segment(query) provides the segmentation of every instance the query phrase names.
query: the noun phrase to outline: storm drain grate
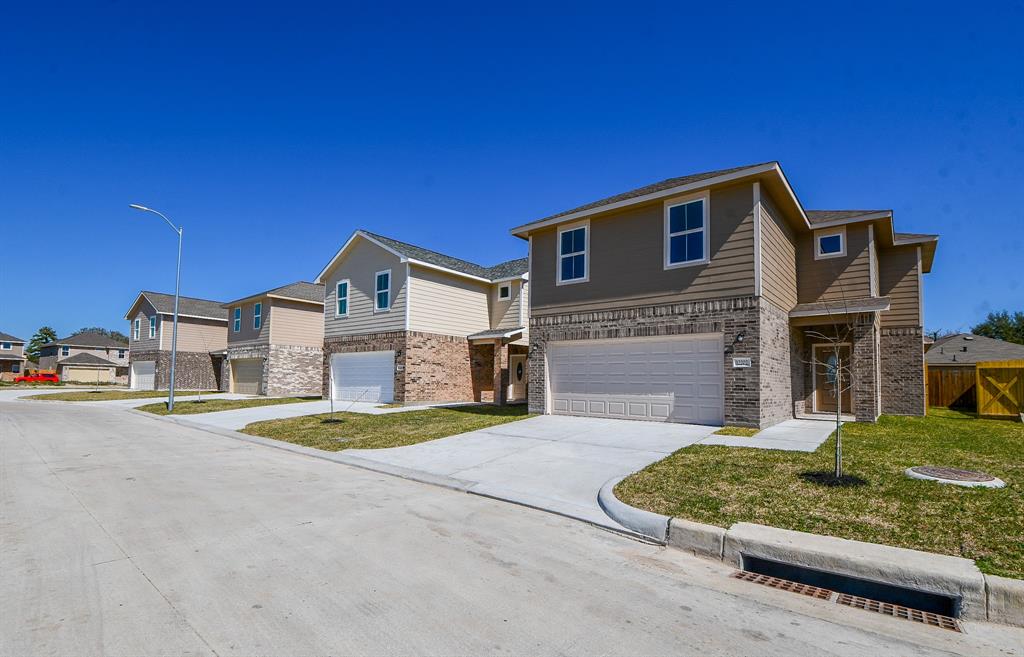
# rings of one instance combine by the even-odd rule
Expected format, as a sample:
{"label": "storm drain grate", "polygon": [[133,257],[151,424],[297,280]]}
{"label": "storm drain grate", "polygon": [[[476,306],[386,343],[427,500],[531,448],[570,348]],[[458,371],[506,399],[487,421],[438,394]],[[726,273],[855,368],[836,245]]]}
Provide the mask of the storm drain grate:
{"label": "storm drain grate", "polygon": [[836,601],[839,604],[922,623],[944,629],[960,632],[962,631],[956,619],[946,616],[929,612],[925,612],[910,608],[843,593],[840,593]]}
{"label": "storm drain grate", "polygon": [[781,590],[809,596],[820,599],[827,600],[831,598],[833,592],[827,589],[817,587],[779,578],[746,571],[738,571],[732,576],[741,580],[764,585]]}

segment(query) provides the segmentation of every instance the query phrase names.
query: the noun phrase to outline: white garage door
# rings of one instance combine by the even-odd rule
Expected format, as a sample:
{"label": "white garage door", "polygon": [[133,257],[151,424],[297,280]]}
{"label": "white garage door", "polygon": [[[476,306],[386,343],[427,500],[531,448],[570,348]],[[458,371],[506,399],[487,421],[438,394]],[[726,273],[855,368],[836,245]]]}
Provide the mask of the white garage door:
{"label": "white garage door", "polygon": [[332,391],[334,400],[390,403],[394,397],[395,351],[374,351],[331,355]]}
{"label": "white garage door", "polygon": [[551,343],[547,355],[552,413],[557,414],[705,424],[722,424],[724,416],[723,346],[721,334],[701,334],[690,336],[597,340]]}
{"label": "white garage door", "polygon": [[131,388],[138,390],[150,390],[155,389],[155,361],[137,361],[131,363]]}
{"label": "white garage door", "polygon": [[260,394],[263,371],[263,359],[231,359],[230,364],[232,379],[232,392],[240,394],[255,395]]}

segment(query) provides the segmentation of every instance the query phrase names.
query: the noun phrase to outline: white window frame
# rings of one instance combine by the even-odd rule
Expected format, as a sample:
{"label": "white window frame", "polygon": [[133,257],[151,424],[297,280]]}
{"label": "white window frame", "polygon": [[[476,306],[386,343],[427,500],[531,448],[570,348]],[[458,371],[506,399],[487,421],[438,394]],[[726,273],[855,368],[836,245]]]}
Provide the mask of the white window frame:
{"label": "white window frame", "polygon": [[[566,225],[559,228],[557,233],[555,249],[556,263],[556,285],[565,285],[589,282],[590,257],[589,250],[591,231],[589,219],[584,221]],[[561,237],[563,233],[577,230],[584,227],[585,231],[584,250],[581,252],[574,252],[567,254],[561,254]],[[584,276],[581,278],[577,278],[565,280],[562,277],[562,261],[564,257],[572,257],[582,254],[584,257]]]}
{"label": "white window frame", "polygon": [[235,307],[232,311],[232,327],[234,333],[239,333],[241,329],[241,307]]}
{"label": "white window frame", "polygon": [[[335,305],[335,318],[343,318],[348,317],[350,306],[350,296],[351,286],[350,279],[342,279],[336,282],[335,289],[336,294]],[[343,298],[345,300],[345,312],[340,314],[339,309],[340,303]],[[340,294],[340,288],[343,283],[345,286],[345,293],[344,298]],[[376,278],[375,280],[375,287],[376,285]]]}
{"label": "white window frame", "polygon": [[128,350],[122,349],[118,349],[118,356],[117,354],[118,359],[124,359],[126,356],[126,351]]}
{"label": "white window frame", "polygon": [[[373,300],[374,313],[390,312],[391,308],[392,271],[389,269],[375,272],[374,277],[374,287]],[[387,274],[387,280],[388,284],[386,289],[382,290],[377,290],[377,280],[381,274]],[[380,293],[387,293],[387,303],[386,307],[380,307],[378,303],[378,297]]]}
{"label": "white window frame", "polygon": [[260,330],[262,325],[262,302],[255,302],[253,308],[253,330]]}
{"label": "white window frame", "polygon": [[61,348],[61,357],[65,357],[70,355],[70,347],[67,345],[62,345]]}
{"label": "white window frame", "polygon": [[[815,259],[818,260],[845,257],[847,254],[847,234],[845,225],[837,228],[815,231],[814,236],[814,245]],[[822,253],[820,247],[821,239],[833,236],[840,236],[840,250],[835,253]]]}
{"label": "white window frame", "polygon": [[13,344],[10,342],[4,342],[0,343],[0,350],[13,350]]}
{"label": "white window frame", "polygon": [[133,323],[133,337],[137,342],[140,338],[141,332],[141,318],[136,317]]}
{"label": "white window frame", "polygon": [[[704,191],[699,193],[683,197],[665,201],[663,212],[664,229],[663,234],[663,268],[666,270],[694,266],[704,265],[710,263],[710,191]],[[699,260],[692,260],[675,263],[671,262],[671,237],[691,234],[699,231],[703,232],[703,257]],[[671,232],[670,212],[672,208],[689,204],[696,201],[702,201],[703,213],[702,228]]]}
{"label": "white window frame", "polygon": [[154,315],[149,317],[149,323],[148,338],[152,339],[156,337],[156,319],[158,318]]}
{"label": "white window frame", "polygon": [[499,284],[498,293],[498,299],[502,301],[507,300],[511,300],[511,284],[509,283]]}

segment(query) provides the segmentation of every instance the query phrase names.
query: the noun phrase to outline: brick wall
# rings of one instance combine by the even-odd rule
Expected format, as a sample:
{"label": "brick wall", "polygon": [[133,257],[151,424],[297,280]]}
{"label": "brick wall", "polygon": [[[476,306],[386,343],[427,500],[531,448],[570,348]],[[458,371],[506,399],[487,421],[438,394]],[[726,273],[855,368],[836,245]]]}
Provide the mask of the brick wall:
{"label": "brick wall", "polygon": [[[214,371],[213,357],[208,352],[195,352],[180,351],[177,353],[175,390],[217,390],[217,377]],[[170,385],[170,376],[171,354],[169,350],[130,352],[130,362],[143,361],[155,361],[155,384],[157,389],[168,389]]]}
{"label": "brick wall", "polygon": [[880,413],[878,401],[877,359],[876,342],[877,321],[873,313],[860,315],[853,325],[851,334],[852,350],[852,383],[853,387],[851,399],[856,420],[860,422],[874,422]]}
{"label": "brick wall", "polygon": [[[725,422],[732,425],[761,426],[759,367],[760,359],[759,303],[755,297],[739,297],[727,299],[629,308],[604,311],[569,313],[530,318],[529,407],[531,412],[544,413],[546,405],[546,391],[545,352],[547,343],[554,341],[695,334],[700,333],[723,333],[726,349],[723,355]],[[751,357],[751,368],[732,368],[732,357]],[[743,342],[734,342],[740,331],[744,334]]]}
{"label": "brick wall", "polygon": [[368,334],[341,336],[332,336],[325,339],[322,355],[321,370],[321,394],[326,399],[330,399],[330,362],[332,354],[373,351],[395,351],[396,367],[394,383],[394,393],[396,401],[405,401],[405,356],[407,335],[405,331],[393,331]]}
{"label": "brick wall", "polygon": [[409,331],[407,335],[405,362],[405,394],[401,401],[473,401],[475,397],[469,341],[464,337]]}
{"label": "brick wall", "polygon": [[471,371],[474,393],[474,401],[489,402],[494,401],[493,392],[493,386],[494,344],[483,343],[470,345]]}
{"label": "brick wall", "polygon": [[881,360],[881,382],[882,412],[890,414],[922,416],[926,408],[922,332],[921,327],[892,327],[880,329],[879,341]]}
{"label": "brick wall", "polygon": [[319,396],[322,392],[322,375],[323,349],[319,347],[312,347],[292,345],[270,345],[264,381],[265,394],[272,396]]}
{"label": "brick wall", "polygon": [[799,352],[794,352],[795,347],[792,340],[788,312],[763,297],[760,300],[760,321],[759,325],[760,339],[759,383],[760,391],[760,427],[767,427],[793,417],[794,409],[793,379],[794,373],[794,355],[799,361]]}
{"label": "brick wall", "polygon": [[267,395],[266,386],[268,375],[269,345],[265,344],[254,343],[241,345],[229,345],[227,351],[227,359],[228,367],[224,371],[227,378],[222,380],[222,388],[231,391],[231,361],[257,359],[262,361],[261,385],[257,395]]}

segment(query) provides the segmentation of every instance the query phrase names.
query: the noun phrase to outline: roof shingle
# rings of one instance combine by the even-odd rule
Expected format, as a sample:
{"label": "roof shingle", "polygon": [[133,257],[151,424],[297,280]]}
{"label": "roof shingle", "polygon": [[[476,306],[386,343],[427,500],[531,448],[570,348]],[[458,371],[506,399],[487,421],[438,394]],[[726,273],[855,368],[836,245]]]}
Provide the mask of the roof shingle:
{"label": "roof shingle", "polygon": [[528,258],[523,258],[507,261],[491,267],[487,267],[404,242],[363,230],[361,232],[383,244],[406,257],[492,281],[499,279],[521,275],[528,270]]}
{"label": "roof shingle", "polygon": [[254,294],[252,294],[222,304],[222,307],[227,307],[242,300],[271,295],[292,299],[320,303],[324,303],[324,285],[302,281],[299,281]]}
{"label": "roof shingle", "polygon": [[[202,317],[227,321],[228,313],[226,309],[221,307],[222,302],[183,296],[179,296],[179,315],[186,315],[196,317]],[[147,298],[159,314],[173,314],[174,308],[174,295],[142,290],[141,294]]]}
{"label": "roof shingle", "polygon": [[891,212],[888,210],[804,210],[808,220],[812,225],[842,220],[850,220],[857,217],[886,212]]}
{"label": "roof shingle", "polygon": [[925,355],[925,359],[928,365],[969,365],[982,361],[1017,360],[1024,360],[1024,345],[1004,341],[977,335],[962,333],[938,339]]}
{"label": "roof shingle", "polygon": [[41,346],[48,346],[63,345],[87,347],[127,348],[129,343],[119,341],[107,335],[94,331],[84,331]]}
{"label": "roof shingle", "polygon": [[117,367],[117,364],[90,353],[82,352],[58,361],[58,365],[85,365],[102,366]]}
{"label": "roof shingle", "polygon": [[10,334],[0,331],[0,340],[7,342],[18,343],[24,343],[25,341]]}

